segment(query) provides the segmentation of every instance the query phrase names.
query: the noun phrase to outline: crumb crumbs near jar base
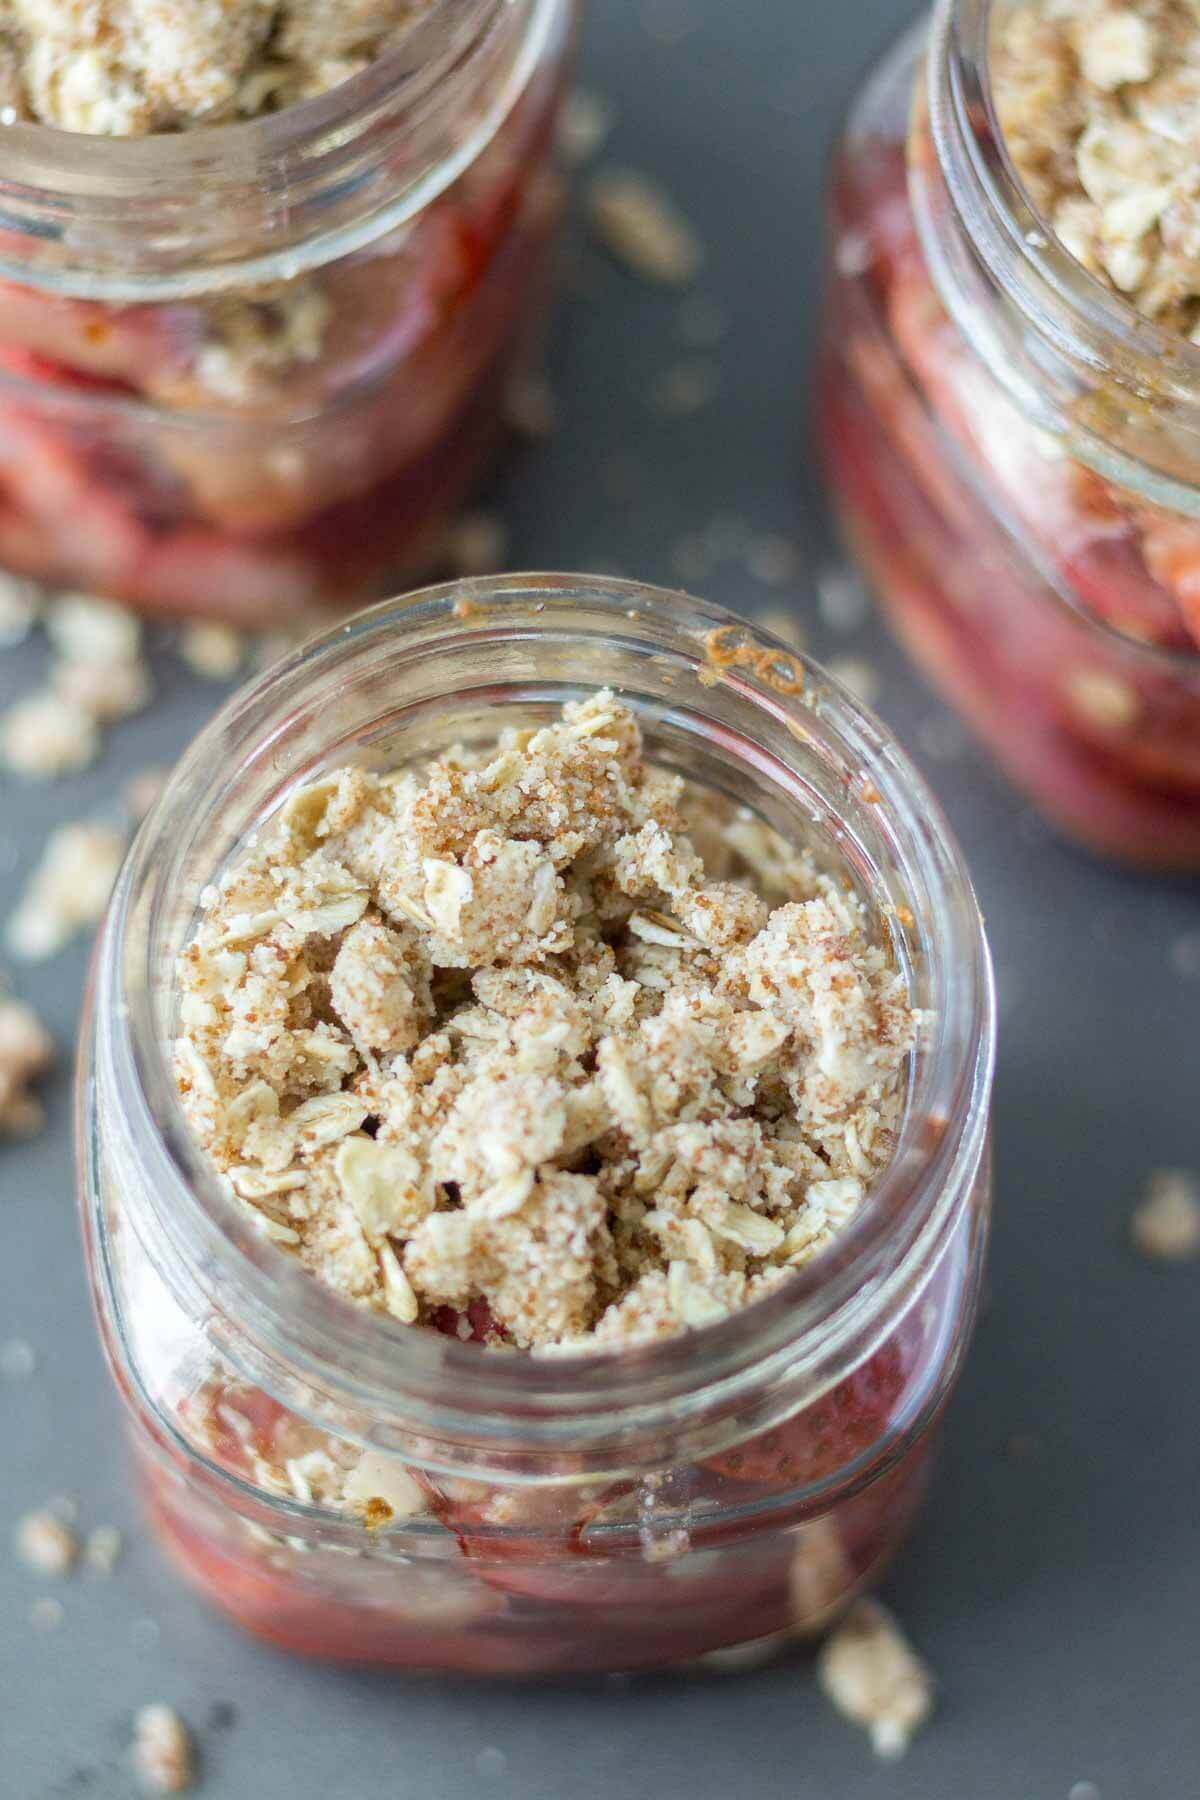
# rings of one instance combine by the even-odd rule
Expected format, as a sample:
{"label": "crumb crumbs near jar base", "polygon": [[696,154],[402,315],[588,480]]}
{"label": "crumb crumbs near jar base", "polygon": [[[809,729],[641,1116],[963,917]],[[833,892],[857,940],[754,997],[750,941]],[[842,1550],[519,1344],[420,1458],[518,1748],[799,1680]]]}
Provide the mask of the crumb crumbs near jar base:
{"label": "crumb crumbs near jar base", "polygon": [[1189,129],[1200,99],[1200,24],[1189,0],[1136,0],[1119,7],[1106,0],[1061,0],[1054,6],[1022,4],[998,19],[992,61],[997,116],[1010,152],[1029,193],[1071,255],[1166,328],[1192,338],[1200,325],[1200,270],[1195,259],[1200,223],[1194,151]]}
{"label": "crumb crumbs near jar base", "polygon": [[635,717],[604,691],[539,730],[504,731],[492,752],[449,751],[425,768],[381,775],[348,766],[299,791],[205,897],[203,920],[182,960],[178,1080],[188,1119],[215,1164],[266,1231],[339,1293],[411,1323],[485,1306],[490,1340],[530,1349],[627,1344],[706,1324],[751,1301],[817,1254],[856,1210],[890,1155],[903,1101],[903,1069],[920,1022],[887,949],[871,941],[861,903],[755,822],[644,762]]}

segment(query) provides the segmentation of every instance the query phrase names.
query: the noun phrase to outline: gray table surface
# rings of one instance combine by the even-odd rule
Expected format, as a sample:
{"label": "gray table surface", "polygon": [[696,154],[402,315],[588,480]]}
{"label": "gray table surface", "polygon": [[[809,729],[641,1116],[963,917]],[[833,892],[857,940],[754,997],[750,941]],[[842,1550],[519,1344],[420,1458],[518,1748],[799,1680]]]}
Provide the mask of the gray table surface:
{"label": "gray table surface", "polygon": [[[1056,842],[960,735],[871,621],[849,634],[823,624],[813,597],[826,541],[806,431],[805,396],[818,286],[820,190],[826,149],[856,75],[905,16],[904,0],[862,0],[840,9],[792,0],[729,7],[718,0],[598,0],[584,38],[583,77],[618,113],[606,156],[658,174],[706,236],[710,255],[702,287],[728,314],[718,398],[698,416],[663,421],[647,404],[647,389],[682,353],[677,300],[638,285],[591,250],[559,322],[552,356],[564,427],[554,443],[523,454],[497,492],[512,527],[514,565],[607,569],[671,581],[681,539],[720,516],[734,552],[701,584],[712,597],[749,610],[784,599],[801,608],[818,653],[867,659],[881,676],[880,710],[922,761],[965,844],[988,917],[1001,993],[1002,1048],[996,1094],[998,1200],[987,1306],[949,1422],[941,1471],[924,1523],[885,1591],[941,1678],[939,1715],[900,1765],[877,1765],[864,1739],[828,1709],[803,1662],[721,1682],[593,1682],[550,1690],[466,1687],[304,1666],[243,1641],[176,1584],[131,1506],[116,1404],[94,1340],[73,1216],[67,1057],[49,1089],[50,1130],[0,1163],[0,1340],[24,1339],[38,1358],[30,1379],[0,1381],[0,1530],[54,1493],[75,1496],[84,1526],[111,1521],[128,1531],[127,1555],[111,1580],[40,1581],[0,1549],[0,1793],[4,1800],[126,1796],[133,1790],[124,1754],[132,1711],[152,1698],[174,1702],[199,1732],[207,1800],[364,1800],[368,1796],[704,1800],[732,1794],[946,1800],[1189,1800],[1200,1784],[1195,1674],[1200,1578],[1196,1523],[1200,1396],[1194,1377],[1199,1269],[1148,1267],[1127,1248],[1127,1216],[1151,1167],[1200,1164],[1196,1045],[1200,923],[1196,889],[1106,870]],[[97,768],[54,786],[0,791],[0,909],[5,912],[49,826],[108,804],[124,776],[175,754],[220,696],[164,651],[156,706],[115,731]],[[83,944],[14,979],[69,1046],[86,954]],[[767,590],[745,567],[740,529],[799,538],[807,566],[786,591]],[[46,653],[38,641],[0,659],[0,699],[29,685]],[[65,1608],[57,1630],[35,1629],[29,1610],[49,1593]]]}

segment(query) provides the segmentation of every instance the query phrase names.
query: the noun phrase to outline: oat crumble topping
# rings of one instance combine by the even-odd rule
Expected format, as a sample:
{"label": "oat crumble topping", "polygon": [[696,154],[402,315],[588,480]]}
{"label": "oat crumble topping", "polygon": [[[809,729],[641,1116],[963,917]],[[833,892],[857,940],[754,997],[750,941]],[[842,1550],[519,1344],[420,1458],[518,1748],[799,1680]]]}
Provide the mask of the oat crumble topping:
{"label": "oat crumble topping", "polygon": [[1200,103],[1200,14],[1191,0],[1137,0],[1131,5],[1114,5],[1111,0],[1046,0],[1017,7],[999,20],[991,59],[997,113],[1013,160],[1031,196],[1069,252],[1147,316],[1193,339],[1200,330],[1200,169],[1195,124]]}
{"label": "oat crumble topping", "polygon": [[426,10],[428,0],[262,0],[4,0],[0,8],[0,101],[6,123],[29,119],[78,133],[127,137],[179,130],[272,112],[327,91],[363,69],[389,47],[398,31]]}
{"label": "oat crumble topping", "polygon": [[50,1034],[31,1007],[13,998],[0,995],[0,1139],[33,1136],[45,1123],[45,1114],[41,1102],[30,1090],[30,1083],[47,1072],[54,1060],[54,1044]]}
{"label": "oat crumble topping", "polygon": [[517,1348],[594,1347],[670,1335],[741,1308],[819,1252],[856,1209],[892,1152],[903,1101],[903,1068],[919,1022],[888,951],[870,940],[862,903],[751,816],[645,762],[634,715],[602,691],[540,730],[505,730],[491,752],[448,751],[422,771],[342,768],[298,792],[202,900],[202,920],[182,959],[177,1075],[187,1117],[202,1146],[262,1228],[343,1296],[414,1324],[485,1301],[494,1339]]}

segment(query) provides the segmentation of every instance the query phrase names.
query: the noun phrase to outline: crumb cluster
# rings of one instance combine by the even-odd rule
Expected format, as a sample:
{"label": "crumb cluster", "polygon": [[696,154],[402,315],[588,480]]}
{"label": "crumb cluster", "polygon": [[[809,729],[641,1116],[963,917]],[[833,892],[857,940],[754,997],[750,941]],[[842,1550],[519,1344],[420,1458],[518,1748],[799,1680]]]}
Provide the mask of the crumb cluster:
{"label": "crumb cluster", "polygon": [[29,584],[0,576],[0,602],[16,600],[26,608],[27,628],[40,614],[53,651],[47,684],[30,691],[0,715],[0,761],[9,770],[27,779],[53,779],[87,768],[99,755],[104,729],[144,709],[153,697],[153,683],[143,652],[141,624],[131,611],[113,602],[84,594],[43,595]]}
{"label": "crumb cluster", "polygon": [[750,816],[645,762],[634,716],[603,691],[541,730],[507,730],[487,754],[450,750],[427,767],[376,774],[351,765],[300,791],[203,897],[201,922],[181,961],[177,1075],[187,1117],[203,1148],[262,1227],[340,1294],[403,1320],[445,1326],[445,1314],[492,1341],[521,1348],[623,1344],[706,1324],[751,1301],[819,1251],[855,1209],[892,1152],[917,1018],[889,951],[870,940],[861,902]]}
{"label": "crumb cluster", "polygon": [[1010,151],[1031,197],[1069,252],[1147,316],[1191,338],[1200,331],[1200,171],[1195,124],[1200,105],[1200,16],[1190,0],[1137,0],[1129,6],[1107,0],[1041,0],[999,15],[992,55],[992,77],[997,113]]}
{"label": "crumb cluster", "polygon": [[5,928],[5,947],[21,961],[38,962],[59,952],[76,933],[97,924],[103,916],[125,852],[125,832],[102,820],[81,820],[61,826],[52,833]]}
{"label": "crumb cluster", "polygon": [[0,117],[6,123],[29,119],[79,133],[126,137],[173,131],[276,111],[328,91],[369,65],[428,4],[428,0],[186,0],[3,0],[0,10]]}
{"label": "crumb cluster", "polygon": [[877,1601],[860,1598],[825,1644],[818,1659],[818,1676],[823,1690],[840,1712],[869,1732],[875,1753],[891,1760],[904,1754],[914,1733],[927,1721],[933,1709],[934,1689],[931,1673],[907,1641],[893,1616]]}

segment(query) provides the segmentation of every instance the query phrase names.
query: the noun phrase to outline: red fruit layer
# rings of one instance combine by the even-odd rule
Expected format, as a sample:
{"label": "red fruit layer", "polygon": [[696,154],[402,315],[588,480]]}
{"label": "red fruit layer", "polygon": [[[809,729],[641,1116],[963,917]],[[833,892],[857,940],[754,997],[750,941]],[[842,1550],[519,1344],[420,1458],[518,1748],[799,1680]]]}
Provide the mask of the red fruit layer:
{"label": "red fruit layer", "polygon": [[[880,1574],[906,1535],[924,1489],[928,1446],[922,1442],[894,1471],[847,1503],[844,1535],[840,1523],[825,1528],[845,1538],[846,1554],[765,1525],[756,1538],[664,1564],[609,1557],[548,1558],[541,1567],[447,1560],[431,1548],[428,1561],[295,1554],[282,1541],[275,1547],[236,1537],[238,1524],[225,1518],[211,1531],[198,1523],[205,1500],[148,1468],[145,1494],[152,1525],[189,1582],[244,1629],[294,1654],[358,1663],[472,1674],[561,1676],[591,1671],[666,1667],[725,1647],[819,1625]],[[797,1580],[797,1556],[810,1578]]]}
{"label": "red fruit layer", "polygon": [[817,1484],[841,1472],[878,1444],[885,1434],[906,1382],[905,1360],[899,1343],[893,1339],[881,1347],[869,1360],[815,1404],[779,1426],[709,1460],[708,1466],[739,1481],[782,1490]]}
{"label": "red fruit layer", "polygon": [[[1189,691],[1164,678],[1145,694],[1137,730],[1100,744],[1087,736],[1078,715],[1063,705],[1064,682],[1080,662],[1080,626],[1061,624],[1053,597],[1020,580],[992,548],[985,525],[973,540],[958,537],[913,480],[910,464],[896,455],[880,432],[880,419],[839,365],[827,370],[822,383],[822,441],[840,516],[849,541],[914,658],[975,728],[1009,774],[1068,834],[1100,852],[1154,867],[1200,867],[1200,802],[1194,775],[1200,732],[1200,709]],[[1127,682],[1124,658],[1117,657],[1117,680]]]}

